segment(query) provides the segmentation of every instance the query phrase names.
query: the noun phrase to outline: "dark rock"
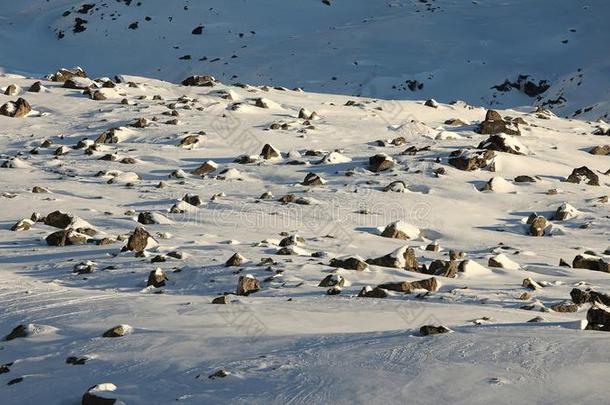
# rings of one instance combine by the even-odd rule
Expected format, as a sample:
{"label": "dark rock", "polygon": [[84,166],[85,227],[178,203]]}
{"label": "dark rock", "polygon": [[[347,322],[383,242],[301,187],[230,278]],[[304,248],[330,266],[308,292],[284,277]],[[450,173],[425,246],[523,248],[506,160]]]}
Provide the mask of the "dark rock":
{"label": "dark rock", "polygon": [[28,329],[26,325],[21,324],[14,328],[9,334],[5,336],[4,340],[6,341],[10,341],[19,338],[24,338],[28,336],[29,334]]}
{"label": "dark rock", "polygon": [[524,155],[525,152],[520,144],[512,141],[512,139],[508,136],[503,134],[501,135],[492,135],[486,140],[482,142],[478,145],[478,149],[484,149],[491,150],[513,154],[520,155]]}
{"label": "dark rock", "polygon": [[425,325],[421,327],[419,331],[422,336],[428,336],[447,333],[452,331],[450,329],[444,326]]}
{"label": "dark rock", "polygon": [[568,182],[577,184],[584,183],[588,185],[596,186],[600,185],[599,181],[599,177],[591,170],[585,166],[574,169],[570,176],[565,180]]}
{"label": "dark rock", "polygon": [[235,253],[229,258],[225,264],[226,267],[238,267],[242,265],[244,263],[245,259],[241,254],[237,253]]}
{"label": "dark rock", "polygon": [[384,154],[378,154],[369,158],[369,170],[373,172],[380,172],[385,171],[390,169],[394,166],[394,162],[388,155]]}
{"label": "dark rock", "polygon": [[166,274],[162,269],[158,268],[157,269],[150,272],[148,277],[147,286],[151,286],[155,288],[159,288],[164,286],[166,285],[166,281],[168,281],[168,278]]}
{"label": "dark rock", "polygon": [[383,289],[378,287],[372,288],[369,286],[367,286],[362,288],[358,295],[358,297],[374,298],[386,298],[388,295],[387,291]]}
{"label": "dark rock", "polygon": [[106,338],[113,338],[122,337],[130,334],[133,332],[133,328],[129,325],[125,324],[121,324],[109,329],[105,332],[104,332],[102,336]]}
{"label": "dark rock", "polygon": [[71,229],[65,229],[53,233],[47,236],[46,239],[47,244],[51,246],[60,246],[60,247],[72,245],[79,245],[86,244],[88,239],[86,235],[76,232]]}
{"label": "dark rock", "polygon": [[329,262],[330,266],[338,268],[342,268],[350,270],[362,271],[368,268],[368,264],[359,258],[355,257],[348,257],[350,258],[340,259],[334,258]]}
{"label": "dark rock", "polygon": [[201,76],[196,74],[195,76],[191,76],[182,81],[182,85],[187,86],[195,86],[212,87],[216,84],[216,80],[213,76],[205,75]]}
{"label": "dark rock", "polygon": [[325,184],[325,180],[323,179],[318,175],[314,173],[308,173],[305,178],[301,184],[305,186],[320,186],[324,184]]}
{"label": "dark rock", "polygon": [[529,230],[531,235],[537,237],[541,237],[545,235],[545,231],[548,225],[548,222],[545,217],[542,216],[538,216],[532,220],[530,225],[530,229]]}
{"label": "dark rock", "polygon": [[467,171],[472,171],[485,168],[490,164],[495,155],[494,151],[488,150],[475,152],[462,150],[458,150],[451,153],[448,162],[451,165],[460,170]]}
{"label": "dark rock", "polygon": [[136,253],[143,252],[147,247],[149,243],[149,239],[155,240],[143,227],[137,227],[129,238],[126,246],[126,250],[136,252]]}
{"label": "dark rock", "polygon": [[230,299],[228,295],[224,295],[222,296],[216,297],[212,300],[212,304],[216,304],[225,305],[230,304]]}
{"label": "dark rock", "polygon": [[572,265],[573,268],[584,269],[603,272],[610,273],[610,263],[604,261],[603,259],[594,257],[585,257],[581,255],[577,255],[574,259]]}
{"label": "dark rock", "polygon": [[533,177],[525,175],[521,175],[514,178],[515,183],[532,183],[536,182],[536,179]]}
{"label": "dark rock", "polygon": [[605,307],[594,305],[588,310],[587,315],[587,319],[588,323],[587,328],[589,330],[606,331],[610,331],[610,311]]}
{"label": "dark rock", "polygon": [[457,262],[453,261],[434,260],[428,268],[422,269],[421,273],[427,274],[446,277],[451,278],[456,278],[458,270]]}
{"label": "dark rock", "polygon": [[25,116],[33,110],[30,105],[26,100],[22,98],[18,98],[15,102],[10,101],[1,106],[0,107],[0,114],[9,117],[16,118],[20,118]]}
{"label": "dark rock", "polygon": [[317,285],[320,287],[343,287],[345,284],[346,280],[341,275],[333,274],[329,274]]}
{"label": "dark rock", "polygon": [[610,145],[605,145],[601,146],[595,146],[595,147],[591,149],[589,153],[593,155],[600,155],[605,156],[610,155]]}
{"label": "dark rock", "polygon": [[274,159],[281,157],[281,155],[279,151],[269,144],[265,144],[260,155],[263,159],[267,160]]}
{"label": "dark rock", "polygon": [[574,287],[570,293],[571,298],[574,303],[578,305],[582,305],[586,303],[592,303],[590,304],[600,303],[607,306],[610,306],[610,295],[602,293],[597,292],[592,290],[588,290],[584,291]]}

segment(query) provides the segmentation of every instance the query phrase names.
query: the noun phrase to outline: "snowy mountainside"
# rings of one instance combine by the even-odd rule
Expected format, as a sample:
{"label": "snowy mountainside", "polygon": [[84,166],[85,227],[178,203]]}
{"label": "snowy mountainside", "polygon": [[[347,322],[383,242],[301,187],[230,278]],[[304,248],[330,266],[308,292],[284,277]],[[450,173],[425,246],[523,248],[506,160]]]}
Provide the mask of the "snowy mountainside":
{"label": "snowy mountainside", "polygon": [[105,396],[107,403],[145,404],[428,403],[601,403],[609,397],[607,326],[593,315],[610,313],[599,302],[610,302],[610,265],[608,200],[610,177],[608,128],[605,124],[559,118],[546,109],[522,108],[491,111],[467,104],[385,100],[296,91],[278,87],[222,84],[208,77],[191,79],[203,86],[183,86],[140,76],[92,79],[77,70],[53,75],[56,81],[8,73],[0,75],[0,267],[3,279],[0,294],[0,398],[2,403],[91,404]]}
{"label": "snowy mountainside", "polygon": [[125,0],[52,1],[24,0],[0,5],[0,51],[3,66],[12,71],[39,74],[64,66],[81,65],[95,76],[129,73],[178,82],[190,74],[212,74],[223,81],[300,87],[313,91],[394,99],[435,99],[445,102],[462,99],[472,104],[502,108],[530,105],[543,105],[554,110],[559,116],[587,119],[608,119],[610,106],[609,3],[603,0],[582,1],[564,0],[489,0],[475,1],[437,0],[332,0],[328,6],[320,0],[207,0],[203,1]]}

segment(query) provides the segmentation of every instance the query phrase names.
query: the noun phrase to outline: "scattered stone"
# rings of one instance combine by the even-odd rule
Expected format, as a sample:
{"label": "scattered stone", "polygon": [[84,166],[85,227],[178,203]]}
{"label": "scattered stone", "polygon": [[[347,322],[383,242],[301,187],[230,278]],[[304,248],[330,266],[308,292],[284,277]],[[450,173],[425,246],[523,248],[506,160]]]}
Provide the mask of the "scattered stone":
{"label": "scattered stone", "polygon": [[434,260],[426,269],[425,265],[421,272],[427,274],[445,277],[452,278],[456,278],[458,270],[457,262],[453,261]]}
{"label": "scattered stone", "polygon": [[601,146],[595,146],[595,147],[591,149],[589,153],[593,155],[598,155],[605,156],[610,155],[610,145],[605,145]]}
{"label": "scattered stone", "polygon": [[606,331],[610,331],[610,310],[606,306],[599,304],[595,304],[588,310],[587,314],[587,318],[588,324],[586,328],[587,330]]}
{"label": "scattered stone", "polygon": [[552,219],[556,221],[561,221],[568,220],[574,218],[578,216],[579,212],[576,208],[571,205],[567,203],[563,203],[556,211]]}
{"label": "scattered stone", "polygon": [[386,298],[388,295],[387,291],[381,288],[377,287],[373,288],[369,286],[364,286],[361,290],[358,295],[358,297],[375,298]]}
{"label": "scattered stone", "polygon": [[205,75],[202,76],[196,75],[195,76],[191,76],[182,81],[182,86],[192,86],[209,87],[213,87],[217,82],[213,76]]}
{"label": "scattered stone", "polygon": [[425,325],[421,327],[419,331],[422,336],[429,336],[448,333],[452,331],[448,328],[444,326]]}
{"label": "scattered stone", "polygon": [[514,178],[515,183],[535,183],[536,181],[537,180],[533,177],[525,175],[520,175]]}
{"label": "scattered stone", "polygon": [[489,267],[502,268],[512,270],[519,270],[520,266],[515,262],[510,259],[504,254],[499,254],[489,258],[488,265]]}
{"label": "scattered stone", "polygon": [[137,227],[128,239],[128,243],[124,249],[128,251],[132,251],[138,253],[142,252],[148,248],[156,247],[158,244],[151,234],[142,227]]}
{"label": "scattered stone", "polygon": [[596,303],[600,303],[607,306],[610,305],[610,295],[602,293],[597,292],[589,289],[585,291],[575,288],[570,292],[571,299],[574,303],[578,305],[582,305],[588,303],[594,304]]}
{"label": "scattered stone", "polygon": [[573,260],[572,267],[576,269],[587,269],[589,270],[610,273],[610,263],[605,261],[601,258],[590,256],[577,255]]}
{"label": "scattered stone", "polygon": [[484,121],[480,123],[477,132],[481,134],[485,134],[488,135],[493,134],[504,133],[510,135],[520,135],[520,131],[516,125],[510,122],[505,121],[500,114],[496,111],[492,110],[488,110]]}
{"label": "scattered stone", "polygon": [[147,283],[147,287],[151,286],[155,288],[159,288],[164,286],[166,285],[166,281],[168,281],[168,278],[166,274],[162,269],[158,268],[149,273],[149,275]]}
{"label": "scattered stone", "polygon": [[529,230],[531,235],[536,237],[540,237],[545,236],[545,231],[548,225],[548,222],[545,217],[541,216],[537,216],[536,218],[531,221],[530,228]]}
{"label": "scattered stone", "polygon": [[351,270],[362,271],[366,270],[368,267],[367,263],[358,257],[348,257],[343,259],[335,258],[331,259],[329,264],[331,267],[340,268]]}
{"label": "scattered stone", "polygon": [[235,253],[229,258],[225,264],[226,267],[238,267],[242,265],[245,261],[245,259],[241,254],[237,253]]}
{"label": "scattered stone", "polygon": [[65,229],[53,233],[49,235],[45,239],[48,245],[53,246],[57,246],[61,247],[66,246],[87,244],[88,236],[77,232],[71,229]]}
{"label": "scattered stone", "polygon": [[25,117],[29,113],[33,110],[30,105],[26,100],[22,98],[18,98],[15,102],[10,101],[0,106],[0,114],[8,117],[17,118]]}
{"label": "scattered stone", "polygon": [[495,152],[490,150],[478,151],[456,150],[458,151],[451,152],[449,160],[448,159],[449,164],[460,170],[467,171],[473,171],[479,169],[487,168],[490,164],[495,156]]}
{"label": "scattered stone", "polygon": [[438,108],[439,106],[438,102],[435,101],[437,100],[432,99],[428,99],[424,104],[425,106],[433,108]]}
{"label": "scattered stone", "polygon": [[318,175],[314,173],[308,173],[305,178],[301,184],[305,186],[313,186],[311,187],[324,185],[327,182]]}
{"label": "scattered stone", "polygon": [[553,305],[550,307],[553,311],[563,313],[572,313],[577,312],[578,308],[579,307],[575,304],[570,302],[564,302]]}
{"label": "scattered stone", "polygon": [[195,175],[199,176],[203,176],[208,174],[217,170],[218,166],[215,162],[214,162],[210,160],[204,163],[192,172]]}
{"label": "scattered stone", "polygon": [[210,379],[224,378],[230,375],[231,374],[228,370],[224,369],[219,369],[208,377]]}
{"label": "scattered stone", "polygon": [[11,227],[11,231],[26,231],[30,229],[34,225],[34,221],[33,221],[29,219],[22,219],[16,223]]}
{"label": "scattered stone", "polygon": [[28,92],[37,93],[41,92],[43,89],[42,83],[40,81],[36,81],[36,82],[32,84],[28,90]]}
{"label": "scattered stone", "polygon": [[281,158],[281,154],[279,151],[269,144],[265,144],[260,155],[263,159],[268,160],[276,159]]}
{"label": "scattered stone", "polygon": [[48,78],[54,82],[64,82],[69,79],[76,77],[86,78],[87,76],[86,72],[80,67],[76,67],[72,69],[61,68],[55,73]]}
{"label": "scattered stone", "polygon": [[120,405],[124,403],[114,398],[112,393],[118,388],[113,384],[109,383],[103,383],[90,387],[85,393],[82,398],[81,403],[83,405]]}
{"label": "scattered stone", "polygon": [[385,171],[390,169],[394,167],[394,162],[392,158],[385,154],[378,154],[369,158],[369,170],[375,173]]}
{"label": "scattered stone", "polygon": [[317,285],[320,287],[342,287],[345,285],[346,281],[344,277],[340,275],[334,274],[329,274]]}
{"label": "scattered stone", "polygon": [[212,304],[216,304],[225,305],[230,304],[230,299],[228,295],[224,295],[222,296],[216,297],[212,300]]}
{"label": "scattered stone", "polygon": [[542,289],[542,286],[532,279],[533,278],[527,277],[529,278],[524,279],[522,284],[524,288],[526,288],[532,290],[537,290]]}
{"label": "scattered stone", "polygon": [[238,295],[246,296],[252,293],[258,292],[260,289],[260,282],[253,276],[248,274],[248,275],[239,277],[238,285],[236,293]]}
{"label": "scattered stone", "polygon": [[106,338],[111,338],[122,337],[130,334],[133,333],[133,327],[129,325],[125,324],[120,324],[104,332],[102,336]]}
{"label": "scattered stone", "polygon": [[492,135],[486,140],[482,142],[478,145],[478,149],[484,149],[513,154],[518,155],[524,155],[528,153],[528,151],[526,147],[514,138],[504,134],[498,135]]}
{"label": "scattered stone", "polygon": [[591,170],[585,166],[574,169],[570,176],[565,180],[568,182],[577,184],[584,183],[588,185],[596,186],[600,185],[599,181],[599,177]]}
{"label": "scattered stone", "polygon": [[387,225],[384,229],[381,234],[382,237],[405,240],[413,240],[418,239],[421,235],[421,230],[416,227],[415,226],[402,221],[397,221]]}

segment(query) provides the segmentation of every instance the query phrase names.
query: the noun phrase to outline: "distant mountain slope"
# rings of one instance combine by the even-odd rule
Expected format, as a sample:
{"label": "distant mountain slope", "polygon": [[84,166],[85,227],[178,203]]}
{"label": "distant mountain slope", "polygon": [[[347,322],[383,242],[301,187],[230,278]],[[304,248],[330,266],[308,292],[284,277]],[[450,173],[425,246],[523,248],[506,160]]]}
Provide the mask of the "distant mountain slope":
{"label": "distant mountain slope", "polygon": [[5,68],[31,73],[45,73],[63,65],[82,65],[93,75],[124,73],[140,74],[177,81],[194,72],[213,74],[223,81],[300,86],[312,91],[390,98],[423,99],[432,97],[445,102],[460,98],[471,103],[503,107],[537,104],[551,105],[558,115],[588,119],[607,118],[610,110],[610,24],[610,2],[603,0],[582,1],[564,0],[489,0],[477,1],[435,0],[332,0],[330,7],[319,0],[172,0],[114,0],[62,1],[26,0],[0,4],[0,54]]}

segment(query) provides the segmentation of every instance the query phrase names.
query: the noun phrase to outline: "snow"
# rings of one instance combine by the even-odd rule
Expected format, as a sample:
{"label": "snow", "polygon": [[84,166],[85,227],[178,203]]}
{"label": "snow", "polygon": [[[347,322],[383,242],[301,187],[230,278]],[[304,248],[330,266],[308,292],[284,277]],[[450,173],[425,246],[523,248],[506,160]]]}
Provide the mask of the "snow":
{"label": "snow", "polygon": [[[26,75],[0,74],[0,89],[14,83],[24,89],[62,64],[82,62],[93,76],[127,73],[114,91],[129,100],[128,106],[115,98],[98,101],[44,79],[45,92],[24,95],[39,114],[17,119],[0,117],[0,194],[3,209],[0,213],[0,333],[6,336],[16,325],[37,325],[31,337],[1,343],[0,365],[14,363],[0,378],[1,404],[76,403],[93,386],[129,404],[206,403],[285,404],[296,403],[604,403],[610,394],[606,378],[610,362],[606,333],[583,330],[589,303],[572,313],[552,312],[550,305],[569,299],[573,287],[608,293],[610,281],[607,273],[558,266],[560,258],[570,262],[578,254],[608,261],[608,202],[608,158],[586,153],[607,138],[592,134],[601,123],[538,116],[531,105],[534,101],[513,90],[492,100],[488,87],[521,72],[554,80],[550,91],[560,91],[564,77],[568,104],[555,110],[561,117],[595,101],[595,108],[579,117],[597,118],[608,106],[603,99],[607,55],[575,43],[607,40],[606,3],[543,2],[433,2],[446,11],[431,13],[419,2],[333,1],[331,7],[313,2],[244,1],[239,9],[221,1],[188,2],[190,13],[174,6],[170,25],[165,1],[143,1],[141,7],[113,1],[88,16],[87,31],[57,40],[51,30],[70,26],[60,14],[81,2],[28,0],[0,5],[0,52],[7,71]],[[391,253],[404,266],[405,241],[379,237],[378,230],[393,222],[418,244],[411,245],[420,264],[449,259],[450,250],[466,253],[457,278],[438,277],[438,292],[394,293],[384,299],[355,297],[363,287],[429,279],[431,274],[371,265],[366,272],[331,268],[329,258],[376,258]],[[474,132],[490,102],[505,116],[524,118],[521,137],[506,140],[529,151],[526,155],[499,153],[493,168],[464,172],[448,165],[449,152],[474,149],[488,137]],[[78,225],[121,239],[109,245],[48,246],[43,239],[55,230],[36,221],[28,231],[12,232],[10,226],[37,211],[44,215],[56,210],[72,213]],[[549,218],[567,200],[570,222],[551,221],[553,237],[526,236],[521,220],[536,212]],[[151,233],[146,254],[120,253],[141,212],[151,212],[156,223],[144,226]],[[182,87],[159,79],[178,81],[194,72],[211,72],[224,82],[247,81],[253,86]],[[236,156],[258,154],[267,142],[288,153],[289,159],[237,164]],[[104,144],[90,155],[72,147],[85,138],[91,141],[112,127],[121,142]],[[600,187],[563,182],[573,169],[585,165],[600,176]],[[258,278],[262,290],[247,296],[233,295],[241,275]],[[397,162],[390,171],[368,172],[368,158],[381,152]],[[332,296],[317,284],[330,273],[347,279],[340,295]],[[142,282],[158,267],[169,277],[166,287],[142,291]],[[305,239],[293,255],[277,255],[279,240],[297,234]],[[426,83],[422,91],[411,94],[391,87],[412,77]],[[452,334],[421,337],[417,330],[424,324],[446,325]],[[102,339],[103,331],[120,324],[134,325],[130,336]],[[199,148],[176,147],[185,136],[204,132]],[[310,129],[295,117],[300,108],[318,113]],[[321,187],[298,185],[310,171],[327,180]],[[203,163],[213,161],[218,170],[204,177],[189,174]],[[137,159],[135,164],[97,160],[107,153]],[[97,263],[92,274],[76,274],[72,270],[79,263]],[[409,193],[383,192],[392,181],[403,181]],[[433,97],[440,101],[438,109],[404,99]],[[250,259],[241,266],[224,267],[235,252]],[[179,125],[164,125],[173,102],[179,114]],[[180,200],[186,194],[198,194],[204,202],[199,208]],[[375,141],[405,136],[407,144],[378,146]],[[571,84],[568,77],[582,65],[583,85]],[[264,84],[305,87],[305,92],[254,86]],[[221,64],[198,60],[199,53],[222,56]],[[126,127],[142,116],[151,122],[148,128]],[[191,38],[190,30],[201,23],[206,26],[203,37]],[[68,356],[87,357],[85,365],[64,364]],[[228,292],[229,305],[212,305],[211,300]],[[275,109],[254,107],[255,98],[266,98]],[[527,277],[542,286],[535,291],[522,288]],[[453,117],[472,124],[448,127],[444,122]],[[277,201],[288,194],[312,205]],[[269,130],[270,123],[291,122],[289,129]],[[514,183],[519,175],[535,176],[535,183]],[[512,29],[539,20],[536,31]],[[443,247],[437,252],[424,250],[430,239]],[[225,378],[207,378],[221,368],[229,372]],[[125,26],[137,19],[141,28],[130,33]],[[193,53],[192,61],[177,61],[177,54]],[[53,193],[31,193],[32,186],[46,187]],[[62,145],[71,152],[57,157],[52,153]],[[491,177],[493,192],[478,191]],[[248,104],[244,110],[230,110],[234,101]],[[474,105],[443,103],[460,97]],[[422,150],[413,155],[403,153],[410,145]],[[389,97],[359,99],[351,93]],[[328,64],[319,61],[334,46]],[[271,27],[268,14],[282,17]],[[142,16],[151,14],[154,22],[147,26]],[[8,386],[8,382],[23,375],[24,381]],[[39,147],[45,138],[53,142],[49,148]],[[234,51],[240,57],[223,66]],[[556,43],[570,34],[569,45]],[[503,267],[488,266],[491,257]],[[150,263],[159,254],[167,261]],[[462,80],[467,73],[481,80]],[[169,212],[173,204],[185,213]],[[527,323],[539,315],[545,322]],[[178,250],[182,260],[167,255]],[[176,169],[185,175],[170,179]],[[274,198],[259,199],[268,190]]]}

